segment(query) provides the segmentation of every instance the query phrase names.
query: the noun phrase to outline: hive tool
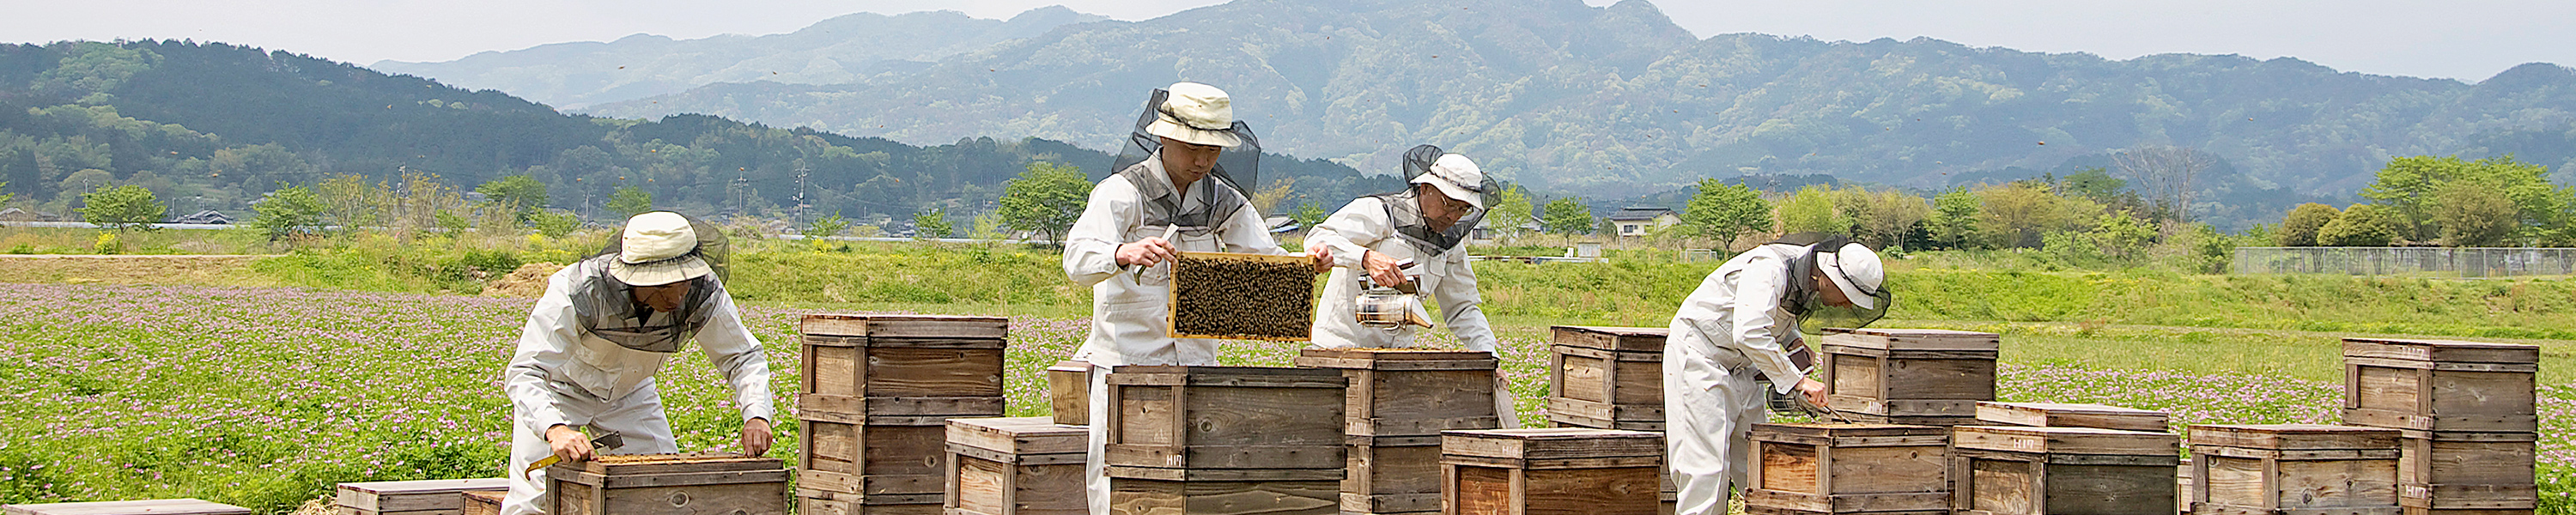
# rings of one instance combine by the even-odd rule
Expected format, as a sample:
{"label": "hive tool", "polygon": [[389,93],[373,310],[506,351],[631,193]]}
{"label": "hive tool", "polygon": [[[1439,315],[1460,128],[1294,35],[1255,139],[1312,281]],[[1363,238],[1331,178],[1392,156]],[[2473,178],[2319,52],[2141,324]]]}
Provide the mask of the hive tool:
{"label": "hive tool", "polygon": [[[622,434],[615,432],[608,432],[590,439],[590,443],[594,451],[619,448],[623,445]],[[563,458],[559,453],[542,459],[532,464],[525,472],[530,473],[561,462]]]}

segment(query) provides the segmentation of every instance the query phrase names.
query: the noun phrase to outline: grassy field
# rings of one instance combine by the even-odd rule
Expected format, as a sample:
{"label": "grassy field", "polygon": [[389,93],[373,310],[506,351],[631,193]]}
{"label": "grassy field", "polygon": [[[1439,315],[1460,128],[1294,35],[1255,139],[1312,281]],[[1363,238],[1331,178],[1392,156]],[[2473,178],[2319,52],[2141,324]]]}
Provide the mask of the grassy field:
{"label": "grassy field", "polygon": [[[530,300],[468,296],[491,267],[573,256],[597,243],[578,240],[462,241],[364,242],[171,272],[161,267],[61,258],[2,258],[0,322],[0,503],[193,496],[281,513],[343,481],[498,476],[508,409],[498,377]],[[1880,327],[1955,328],[2006,334],[1999,384],[2003,400],[2107,403],[2171,411],[2181,423],[2333,422],[2342,393],[2338,339],[2355,334],[2426,335],[2541,344],[2544,513],[2576,514],[2576,340],[2570,280],[2458,281],[2321,277],[2172,275],[2154,272],[2024,272],[1898,263],[1899,311]],[[863,311],[1003,315],[1013,319],[1008,379],[1012,415],[1044,414],[1042,368],[1071,354],[1087,329],[1087,292],[1062,280],[1053,252],[1025,247],[754,242],[737,262],[734,281],[754,330],[768,343],[782,394],[796,383],[791,322],[802,313]],[[1526,423],[1544,423],[1546,327],[1560,324],[1659,325],[1715,262],[1682,263],[1641,254],[1612,263],[1540,265],[1481,263],[1489,309],[1504,340],[1503,357]],[[695,353],[682,353],[659,378],[683,449],[724,450],[735,429],[725,390]],[[1228,364],[1286,365],[1298,345],[1238,341],[1225,351]],[[780,446],[771,455],[792,458],[794,446]]]}

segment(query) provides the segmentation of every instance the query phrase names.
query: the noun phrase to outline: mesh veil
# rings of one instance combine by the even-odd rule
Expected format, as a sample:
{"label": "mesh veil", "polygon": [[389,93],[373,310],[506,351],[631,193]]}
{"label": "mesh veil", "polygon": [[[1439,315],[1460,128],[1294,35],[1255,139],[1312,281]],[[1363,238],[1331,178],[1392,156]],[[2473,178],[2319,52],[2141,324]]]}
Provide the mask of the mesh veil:
{"label": "mesh veil", "polygon": [[1148,159],[1159,159],[1162,147],[1160,138],[1145,129],[1156,120],[1169,93],[1163,89],[1155,89],[1131,130],[1126,143],[1113,162],[1111,170],[1127,177],[1144,198],[1145,226],[1179,226],[1181,234],[1204,236],[1236,211],[1249,205],[1243,190],[1256,184],[1261,150],[1257,137],[1246,123],[1239,120],[1220,132],[1230,133],[1240,141],[1240,145],[1223,150],[1210,175],[1216,181],[1202,180],[1193,182],[1185,193],[1172,190],[1167,179],[1156,180],[1146,175],[1160,170],[1160,166],[1143,166]]}

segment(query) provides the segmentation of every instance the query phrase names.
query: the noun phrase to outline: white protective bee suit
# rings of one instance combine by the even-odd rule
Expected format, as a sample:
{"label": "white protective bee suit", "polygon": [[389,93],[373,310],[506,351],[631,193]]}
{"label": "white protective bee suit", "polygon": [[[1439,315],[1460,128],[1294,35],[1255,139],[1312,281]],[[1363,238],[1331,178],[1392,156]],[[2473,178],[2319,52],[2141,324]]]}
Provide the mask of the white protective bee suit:
{"label": "white protective bee suit", "polygon": [[[601,270],[614,255],[602,255],[568,267],[550,277],[547,292],[533,307],[514,355],[504,373],[506,391],[513,404],[513,433],[508,475],[511,487],[503,502],[502,515],[546,514],[553,505],[545,470],[527,471],[528,466],[553,454],[545,432],[556,424],[588,428],[592,434],[621,433],[622,447],[596,450],[602,454],[637,454],[678,452],[653,377],[670,354],[630,349],[582,330],[571,293],[577,281],[614,280]],[[761,344],[743,325],[733,301],[718,288],[712,311],[695,336],[702,351],[735,391],[733,402],[746,422],[754,418],[775,420],[770,389],[771,377]],[[667,323],[669,313],[652,312],[644,323]]]}
{"label": "white protective bee suit", "polygon": [[[1126,365],[1216,365],[1217,339],[1178,339],[1168,336],[1169,262],[1145,269],[1141,275],[1128,273],[1115,259],[1119,245],[1165,235],[1167,225],[1149,224],[1143,198],[1131,177],[1160,182],[1161,189],[1172,189],[1158,153],[1134,165],[1144,173],[1115,173],[1094,186],[1085,209],[1067,234],[1062,264],[1070,280],[1093,288],[1093,322],[1090,334],[1073,359],[1091,363],[1089,409],[1092,422],[1086,468],[1091,513],[1107,514],[1109,487],[1102,460],[1106,437],[1101,424],[1110,406],[1106,378],[1112,367]],[[1212,231],[1177,233],[1169,240],[1178,251],[1286,254],[1270,236],[1256,211],[1246,205],[1225,216]],[[1223,188],[1215,176],[1203,177],[1190,189],[1195,193],[1207,191],[1200,184]],[[1207,200],[1199,195],[1182,198],[1185,208]]]}
{"label": "white protective bee suit", "polygon": [[[1708,275],[1697,289],[1685,299],[1670,323],[1663,362],[1668,459],[1678,496],[1675,514],[1726,514],[1730,484],[1743,485],[1748,480],[1747,459],[1750,446],[1747,434],[1752,425],[1767,421],[1766,394],[1758,388],[1757,373],[1772,378],[1804,378],[1778,341],[1796,337],[1798,322],[1780,305],[1790,283],[1789,261],[1807,251],[1807,247],[1769,243],[1738,255]],[[1771,382],[1778,393],[1789,394],[1797,384],[1793,379]]]}
{"label": "white protective bee suit", "polygon": [[[1476,275],[1463,244],[1427,256],[1420,247],[1396,234],[1396,224],[1382,195],[1356,199],[1322,222],[1306,237],[1305,245],[1331,248],[1334,267],[1319,298],[1311,342],[1317,348],[1407,348],[1417,346],[1414,326],[1391,330],[1361,325],[1356,316],[1357,299],[1363,291],[1364,254],[1372,250],[1399,261],[1410,259],[1416,263],[1408,272],[1419,272],[1417,290],[1428,295],[1440,308],[1442,321],[1467,350],[1496,353],[1499,343],[1482,310]],[[1496,411],[1503,428],[1519,428],[1516,411],[1508,385],[1497,376],[1495,395]]]}

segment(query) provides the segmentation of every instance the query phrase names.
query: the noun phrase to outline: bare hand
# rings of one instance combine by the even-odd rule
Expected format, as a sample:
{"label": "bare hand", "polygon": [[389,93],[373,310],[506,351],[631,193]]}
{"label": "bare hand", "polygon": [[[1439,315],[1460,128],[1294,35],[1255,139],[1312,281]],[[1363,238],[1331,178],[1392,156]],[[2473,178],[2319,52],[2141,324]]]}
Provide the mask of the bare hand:
{"label": "bare hand", "polygon": [[744,455],[750,457],[756,457],[764,455],[770,448],[773,442],[773,436],[771,424],[767,419],[755,418],[745,421],[741,431],[740,442]]}
{"label": "bare hand", "polygon": [[1149,237],[1139,241],[1123,244],[1119,246],[1115,255],[1118,264],[1133,266],[1153,266],[1176,256],[1177,250],[1168,240],[1160,237]]}
{"label": "bare hand", "polygon": [[1363,267],[1370,275],[1371,280],[1379,286],[1394,287],[1410,281],[1399,266],[1397,260],[1381,252],[1369,251],[1364,254],[1363,260]]}
{"label": "bare hand", "polygon": [[556,425],[547,430],[546,437],[555,455],[570,463],[578,463],[593,459],[594,451],[586,435],[566,425]]}
{"label": "bare hand", "polygon": [[1795,388],[1812,404],[1819,407],[1829,407],[1829,398],[1826,392],[1826,385],[1813,379],[1802,378]]}
{"label": "bare hand", "polygon": [[1326,273],[1333,267],[1333,258],[1332,251],[1329,245],[1317,245],[1306,248],[1306,255],[1313,260],[1316,273]]}

